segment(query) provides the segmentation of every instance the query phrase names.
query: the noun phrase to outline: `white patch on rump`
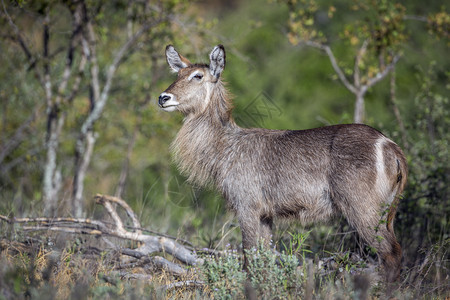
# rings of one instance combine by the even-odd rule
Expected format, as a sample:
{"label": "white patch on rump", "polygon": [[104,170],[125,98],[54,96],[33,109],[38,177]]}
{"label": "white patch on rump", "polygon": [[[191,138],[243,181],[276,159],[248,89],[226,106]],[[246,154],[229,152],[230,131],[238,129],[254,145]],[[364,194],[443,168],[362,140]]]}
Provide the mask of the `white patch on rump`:
{"label": "white patch on rump", "polygon": [[387,200],[385,204],[391,204],[395,197],[396,189],[393,192],[391,189],[391,185],[386,172],[385,167],[385,163],[383,150],[385,143],[390,141],[383,137],[377,141],[375,145],[376,169],[376,188],[378,192],[382,198]]}

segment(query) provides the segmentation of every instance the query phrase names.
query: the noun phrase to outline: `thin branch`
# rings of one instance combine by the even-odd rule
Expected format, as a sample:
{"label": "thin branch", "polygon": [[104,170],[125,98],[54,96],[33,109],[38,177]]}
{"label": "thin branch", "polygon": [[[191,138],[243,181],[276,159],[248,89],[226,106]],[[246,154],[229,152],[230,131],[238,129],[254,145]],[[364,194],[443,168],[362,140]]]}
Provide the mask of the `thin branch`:
{"label": "thin branch", "polygon": [[121,249],[121,253],[130,256],[134,257],[140,260],[142,263],[147,264],[151,264],[155,267],[168,271],[173,274],[179,276],[183,275],[187,273],[186,269],[185,269],[174,263],[169,261],[168,260],[164,258],[159,256],[155,256],[151,257],[147,255],[144,255],[140,252],[135,250],[129,249]]}
{"label": "thin branch", "polygon": [[8,22],[12,28],[20,45],[26,56],[29,61],[33,60],[32,59],[32,55],[28,47],[25,43],[20,33],[20,32],[19,28],[15,25],[12,19],[7,10],[5,5],[4,0],[2,0],[3,12],[4,10],[5,15],[7,18]]}
{"label": "thin branch", "polygon": [[133,8],[133,4],[134,0],[130,0],[128,1],[127,10],[127,34],[128,38],[131,38],[133,34],[133,25],[132,18]]}
{"label": "thin branch", "polygon": [[[0,165],[0,172],[2,175],[6,174],[14,167],[18,165],[23,163],[25,161],[41,152],[43,149],[43,147],[36,147],[34,148],[29,150],[25,153],[20,156],[15,158],[7,163],[4,163]],[[18,179],[14,178],[13,180],[14,182]]]}
{"label": "thin branch", "polygon": [[54,226],[50,227],[46,226],[22,226],[23,231],[49,231],[64,232],[74,234],[81,234],[96,235],[96,236],[104,234],[105,233],[97,229],[81,228],[61,227]]}
{"label": "thin branch", "polygon": [[354,79],[354,83],[355,87],[359,87],[361,82],[360,81],[360,68],[359,68],[361,61],[365,54],[367,50],[368,42],[367,38],[363,43],[357,54],[355,59],[354,70],[354,75],[353,73]]}
{"label": "thin branch", "polygon": [[136,215],[129,205],[123,200],[117,197],[105,195],[97,194],[95,197],[95,202],[104,205],[103,203],[111,202],[120,205],[126,212],[129,218],[132,220],[134,228],[136,228],[137,232],[141,233],[140,227],[141,227],[140,223]]}
{"label": "thin branch", "polygon": [[183,281],[175,282],[165,285],[164,285],[159,288],[161,291],[165,291],[170,290],[176,288],[196,287],[202,287],[206,284],[202,281],[188,280],[187,281]]}
{"label": "thin branch", "polygon": [[[87,43],[83,43],[84,47],[88,46],[85,51],[88,55],[87,56],[91,64],[90,73],[91,71],[91,86],[93,93],[91,97],[91,103],[94,108],[98,100],[100,95],[99,71],[98,60],[97,62],[96,45],[96,40],[94,30],[91,21],[89,20],[86,25],[87,37]],[[87,128],[86,130],[82,132],[87,132]]]}
{"label": "thin branch", "polygon": [[[25,54],[26,57],[29,63],[27,70],[31,70],[35,67],[37,62],[37,58],[33,56],[29,48],[21,34],[19,28],[15,24],[12,19],[10,15],[9,15],[3,0],[2,0],[2,4],[4,13],[7,18],[8,22],[12,28],[15,35],[13,39],[13,40],[18,42],[20,47]],[[35,70],[35,73],[40,82],[43,87],[44,85],[44,80],[42,76],[38,70]]]}
{"label": "thin branch", "polygon": [[167,238],[162,237],[146,236],[141,235],[139,241],[143,242],[143,245],[138,249],[146,253],[165,252],[173,256],[182,262],[189,265],[196,265],[203,264],[203,259],[199,258],[188,249],[182,245],[175,241]]}
{"label": "thin branch", "polygon": [[410,15],[404,15],[403,18],[403,20],[412,20],[416,21],[425,22],[427,23],[428,22],[428,18],[424,16]]}
{"label": "thin branch", "polygon": [[49,53],[49,48],[50,32],[49,27],[50,19],[49,10],[47,7],[46,12],[44,19],[44,26],[42,40],[43,44],[44,76],[44,89],[46,97],[47,106],[47,110],[48,114],[51,114],[53,109],[52,100],[52,88],[50,72]]}
{"label": "thin branch", "polygon": [[114,231],[121,232],[126,232],[124,228],[124,227],[123,223],[118,214],[114,208],[109,201],[105,201],[105,198],[101,197],[96,199],[96,203],[103,205],[110,216],[114,222],[116,227],[116,230]]}
{"label": "thin branch", "polygon": [[41,111],[42,107],[42,105],[38,105],[34,110],[30,117],[22,124],[17,129],[11,138],[9,138],[8,142],[3,144],[5,145],[1,147],[0,146],[1,151],[0,152],[0,165],[1,165],[5,158],[20,145],[25,138],[25,134],[24,133],[30,126],[33,121],[37,118]]}
{"label": "thin branch", "polygon": [[126,182],[126,181],[128,174],[131,157],[135,143],[138,131],[138,126],[135,126],[131,137],[130,138],[128,143],[126,155],[123,162],[119,178],[119,182],[118,182],[115,194],[116,197],[121,197],[125,188]]}
{"label": "thin branch", "polygon": [[62,96],[66,89],[69,80],[72,74],[72,68],[74,57],[74,53],[76,48],[77,38],[80,33],[82,28],[81,23],[81,14],[80,10],[82,5],[78,5],[73,14],[74,22],[72,34],[69,41],[68,45],[65,68],[63,72],[62,79],[59,85],[58,90],[55,101],[58,104],[60,104]]}
{"label": "thin branch", "polygon": [[83,77],[84,71],[87,61],[87,56],[85,52],[81,50],[81,56],[78,68],[78,71],[75,78],[74,77],[74,82],[73,82],[70,94],[64,99],[65,102],[70,103],[71,103],[77,94],[78,93],[82,77]]}
{"label": "thin branch", "polygon": [[9,224],[18,223],[38,223],[51,225],[61,223],[71,223],[86,224],[90,224],[95,225],[100,227],[104,227],[104,226],[103,222],[89,219],[79,218],[80,219],[67,217],[47,218],[43,217],[29,218],[10,218],[3,215],[0,215],[0,219],[9,223]]}
{"label": "thin branch", "polygon": [[365,91],[370,88],[377,83],[386,77],[394,68],[396,64],[399,60],[400,59],[400,55],[395,55],[391,63],[382,71],[377,73],[374,77],[370,78],[367,82],[363,87],[364,91]]}
{"label": "thin branch", "polygon": [[330,47],[327,45],[311,41],[305,41],[304,43],[309,46],[319,49],[323,51],[327,54],[329,58],[333,68],[338,76],[338,77],[348,90],[355,94],[357,93],[357,90],[354,85],[351,84],[346,77],[342,70],[339,66],[333,53]]}
{"label": "thin branch", "polygon": [[[140,280],[149,281],[153,279],[153,276],[149,274],[134,273],[122,272],[114,272],[111,274],[115,274],[119,276],[124,279],[135,279]],[[110,281],[112,281],[111,279]]]}
{"label": "thin branch", "polygon": [[168,238],[174,240],[183,244],[186,245],[187,248],[191,250],[195,250],[195,248],[193,244],[189,241],[181,238],[166,234],[158,232],[157,231],[144,228],[140,227],[129,226],[125,226],[125,228],[132,230],[139,230],[146,233],[150,233],[155,235]]}

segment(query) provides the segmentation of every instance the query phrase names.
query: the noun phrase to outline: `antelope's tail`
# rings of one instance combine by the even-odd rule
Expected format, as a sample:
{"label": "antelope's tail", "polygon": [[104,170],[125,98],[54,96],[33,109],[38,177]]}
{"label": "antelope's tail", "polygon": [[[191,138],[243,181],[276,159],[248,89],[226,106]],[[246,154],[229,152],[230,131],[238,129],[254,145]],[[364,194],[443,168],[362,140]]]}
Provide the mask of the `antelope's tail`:
{"label": "antelope's tail", "polygon": [[398,205],[400,200],[407,181],[408,171],[406,159],[401,150],[397,147],[397,160],[396,158],[397,166],[397,179],[394,188],[396,191],[395,197],[390,206],[388,211],[387,220],[387,229],[390,233],[394,234],[393,222],[394,220]]}

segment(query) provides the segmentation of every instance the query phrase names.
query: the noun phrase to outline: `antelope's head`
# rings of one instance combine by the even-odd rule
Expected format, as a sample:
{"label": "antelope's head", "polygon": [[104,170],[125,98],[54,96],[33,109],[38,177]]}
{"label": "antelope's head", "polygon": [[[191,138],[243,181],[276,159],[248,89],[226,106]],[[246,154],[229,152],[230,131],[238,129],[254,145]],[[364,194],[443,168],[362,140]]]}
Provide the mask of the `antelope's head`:
{"label": "antelope's head", "polygon": [[208,105],[211,99],[214,90],[220,81],[220,77],[225,65],[225,50],[223,46],[219,45],[215,47],[210,54],[210,64],[193,64],[175,50],[173,46],[170,45],[166,47],[166,57],[168,64],[174,72],[178,74],[177,78],[159,97],[158,105],[164,110],[169,112],[177,110],[186,115],[202,113]]}

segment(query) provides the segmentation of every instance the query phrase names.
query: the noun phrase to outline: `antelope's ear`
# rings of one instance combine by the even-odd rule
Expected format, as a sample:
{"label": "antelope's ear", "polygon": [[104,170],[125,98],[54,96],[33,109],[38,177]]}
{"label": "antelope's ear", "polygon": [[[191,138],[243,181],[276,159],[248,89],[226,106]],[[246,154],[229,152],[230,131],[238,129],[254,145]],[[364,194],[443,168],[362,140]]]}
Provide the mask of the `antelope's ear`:
{"label": "antelope's ear", "polygon": [[225,67],[226,60],[226,56],[224,46],[222,45],[217,45],[212,51],[210,54],[210,73],[217,78],[219,78]]}
{"label": "antelope's ear", "polygon": [[166,59],[168,64],[174,72],[178,72],[180,69],[188,67],[191,64],[189,60],[179,54],[172,45],[168,45],[165,52],[166,54]]}

